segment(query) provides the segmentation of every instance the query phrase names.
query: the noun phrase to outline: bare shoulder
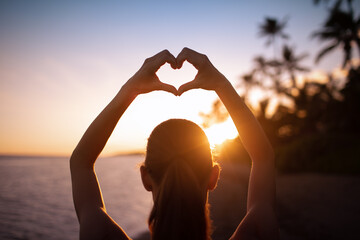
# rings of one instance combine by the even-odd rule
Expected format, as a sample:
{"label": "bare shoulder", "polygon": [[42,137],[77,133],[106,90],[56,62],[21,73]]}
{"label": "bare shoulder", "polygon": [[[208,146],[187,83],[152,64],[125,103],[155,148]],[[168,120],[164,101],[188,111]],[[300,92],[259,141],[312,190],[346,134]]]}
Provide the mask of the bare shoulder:
{"label": "bare shoulder", "polygon": [[101,208],[97,210],[90,213],[86,216],[82,216],[80,223],[80,239],[103,239],[110,240],[114,239],[119,240],[126,240],[130,239],[123,230],[106,212],[106,211]]}
{"label": "bare shoulder", "polygon": [[279,231],[276,216],[274,209],[271,206],[261,205],[259,206],[255,206],[248,211],[246,215],[243,219],[230,239],[231,240],[251,240],[260,239],[275,240],[279,239]]}

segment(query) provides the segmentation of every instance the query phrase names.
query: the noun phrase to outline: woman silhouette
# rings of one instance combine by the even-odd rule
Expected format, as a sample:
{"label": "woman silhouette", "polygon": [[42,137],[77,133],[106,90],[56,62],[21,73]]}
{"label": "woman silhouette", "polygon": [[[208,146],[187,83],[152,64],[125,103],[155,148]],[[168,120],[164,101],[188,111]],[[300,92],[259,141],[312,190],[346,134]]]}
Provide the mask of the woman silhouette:
{"label": "woman silhouette", "polygon": [[[245,216],[230,239],[278,239],[278,229],[275,211],[275,180],[274,157],[273,149],[258,122],[229,82],[211,63],[208,57],[185,47],[176,58],[165,50],[146,60],[138,72],[128,80],[115,97],[91,124],[73,152],[70,162],[74,204],[80,225],[80,239],[130,239],[122,229],[107,214],[94,168],[94,164],[119,120],[127,108],[138,95],[158,90],[166,91],[179,96],[186,91],[197,88],[215,91],[229,112],[234,122],[244,146],[252,159],[252,167],[250,175],[248,191],[247,212]],[[149,217],[149,227],[152,239],[186,240],[190,239],[199,240],[211,239],[209,234],[210,224],[207,205],[208,191],[215,188],[219,174],[219,168],[212,160],[211,152],[207,138],[199,126],[189,121],[180,119],[172,119],[162,123],[155,128],[148,139],[147,149],[145,161],[140,169],[143,184],[145,189],[152,192],[154,205]],[[173,86],[160,82],[156,74],[157,70],[167,62],[175,69],[180,68],[185,60],[191,63],[198,71],[194,80],[183,85],[177,91]]]}

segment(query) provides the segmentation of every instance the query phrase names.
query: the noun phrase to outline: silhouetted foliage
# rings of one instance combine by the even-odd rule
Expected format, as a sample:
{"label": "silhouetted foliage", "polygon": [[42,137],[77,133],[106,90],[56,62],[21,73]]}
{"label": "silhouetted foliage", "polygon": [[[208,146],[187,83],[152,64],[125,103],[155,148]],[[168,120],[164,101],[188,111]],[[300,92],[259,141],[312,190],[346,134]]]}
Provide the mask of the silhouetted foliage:
{"label": "silhouetted foliage", "polygon": [[263,37],[267,37],[268,39],[266,43],[266,45],[268,45],[273,44],[276,38],[279,37],[286,39],[290,37],[282,31],[285,29],[287,22],[287,18],[282,21],[278,21],[276,18],[266,17],[264,21],[264,23],[260,24],[260,30],[259,35]]}
{"label": "silhouetted foliage", "polygon": [[259,32],[259,36],[268,38],[267,39],[266,43],[266,47],[272,44],[274,48],[274,55],[276,52],[276,39],[279,37],[283,39],[288,39],[289,37],[285,32],[284,34],[284,29],[286,26],[288,19],[286,18],[281,21],[280,21],[275,18],[270,17],[266,17],[263,23],[259,26],[260,30]]}
{"label": "silhouetted foliage", "polygon": [[[312,171],[347,173],[360,173],[360,142],[358,138],[360,131],[360,66],[351,65],[351,44],[356,43],[360,52],[359,31],[360,19],[354,19],[351,2],[347,0],[349,11],[340,10],[341,1],[337,0],[332,7],[323,29],[313,34],[323,40],[330,40],[334,41],[331,45],[321,51],[315,61],[317,61],[339,45],[343,45],[345,54],[343,66],[347,72],[345,79],[336,78],[331,74],[321,80],[304,75],[299,79],[299,73],[305,73],[309,71],[308,67],[302,65],[301,61],[307,57],[306,53],[296,54],[294,48],[284,44],[278,58],[269,59],[263,56],[256,56],[253,60],[253,68],[239,79],[239,86],[246,92],[242,95],[249,106],[248,97],[254,88],[262,88],[263,95],[256,113],[257,118],[267,134],[275,149],[278,169],[283,172]],[[274,43],[275,36],[285,36],[283,30],[286,25],[286,21],[279,23],[276,19],[266,18],[265,22],[259,28],[263,36],[269,36],[267,44]],[[243,148],[239,139],[227,141],[225,145],[219,148],[220,158],[228,159],[248,159],[243,153]],[[202,114],[205,128],[228,118],[222,102],[218,101],[213,104],[213,110],[208,114]],[[268,113],[269,106],[273,101],[277,101],[277,107],[272,113]],[[232,149],[236,149],[242,153],[237,154]],[[341,80],[346,82],[340,84]]]}
{"label": "silhouetted foliage", "polygon": [[352,56],[352,45],[357,45],[360,56],[360,37],[359,33],[360,27],[360,17],[355,18],[351,2],[353,1],[348,1],[349,10],[345,11],[340,8],[341,1],[337,1],[331,9],[330,9],[328,18],[326,20],[321,30],[316,31],[312,35],[312,37],[315,37],[322,41],[329,42],[331,43],[320,51],[316,58],[316,63],[327,54],[338,47],[338,46],[342,46],[344,54],[343,67],[351,60]]}
{"label": "silhouetted foliage", "polygon": [[342,3],[346,2],[346,4],[348,8],[348,9],[352,9],[352,4],[353,0],[313,0],[313,1],[315,5],[319,5],[320,3],[324,3],[328,6],[329,3],[333,3],[333,5],[329,8],[334,8],[335,6],[340,7],[341,7]]}
{"label": "silhouetted foliage", "polygon": [[202,113],[202,111],[199,115],[202,117],[203,121],[202,126],[205,128],[207,128],[214,124],[224,122],[229,116],[228,112],[227,111],[220,100],[218,99],[213,102],[211,112],[207,113]]}

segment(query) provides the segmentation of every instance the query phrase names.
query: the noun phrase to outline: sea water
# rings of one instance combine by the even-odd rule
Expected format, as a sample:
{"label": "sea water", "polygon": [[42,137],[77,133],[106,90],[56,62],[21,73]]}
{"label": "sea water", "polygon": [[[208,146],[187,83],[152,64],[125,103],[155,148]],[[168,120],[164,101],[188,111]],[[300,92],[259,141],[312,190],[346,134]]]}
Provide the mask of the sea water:
{"label": "sea water", "polygon": [[[34,239],[38,240],[45,239],[50,240],[78,239],[79,233],[79,226],[72,201],[71,182],[68,158],[27,157],[0,157],[0,240],[15,239]],[[129,236],[134,237],[147,230],[146,220],[152,204],[151,194],[144,190],[137,165],[143,160],[143,156],[136,155],[134,156],[123,156],[99,159],[96,164],[96,171],[108,214],[124,229]]]}

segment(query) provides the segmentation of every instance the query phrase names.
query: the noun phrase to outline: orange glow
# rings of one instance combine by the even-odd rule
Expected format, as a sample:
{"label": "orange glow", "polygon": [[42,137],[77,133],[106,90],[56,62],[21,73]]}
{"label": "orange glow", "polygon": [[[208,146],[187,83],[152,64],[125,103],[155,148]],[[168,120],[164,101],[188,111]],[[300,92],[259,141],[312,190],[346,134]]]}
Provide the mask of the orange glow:
{"label": "orange glow", "polygon": [[260,106],[259,103],[267,97],[265,91],[259,88],[253,88],[249,94],[248,95],[248,101],[254,111],[256,112],[260,110]]}
{"label": "orange glow", "polygon": [[328,74],[327,76],[326,72],[319,70],[315,70],[311,72],[308,76],[308,78],[312,80],[313,81],[324,84],[328,82]]}
{"label": "orange glow", "polygon": [[219,144],[223,143],[224,141],[228,139],[232,139],[236,138],[238,134],[236,128],[231,119],[232,118],[228,118],[228,120],[222,123],[212,125],[210,128],[204,130],[209,140],[211,146],[214,147]]}
{"label": "orange glow", "polygon": [[340,68],[342,67],[339,67],[335,68],[332,72],[332,76],[336,79],[345,79],[348,73],[348,70],[346,69]]}

